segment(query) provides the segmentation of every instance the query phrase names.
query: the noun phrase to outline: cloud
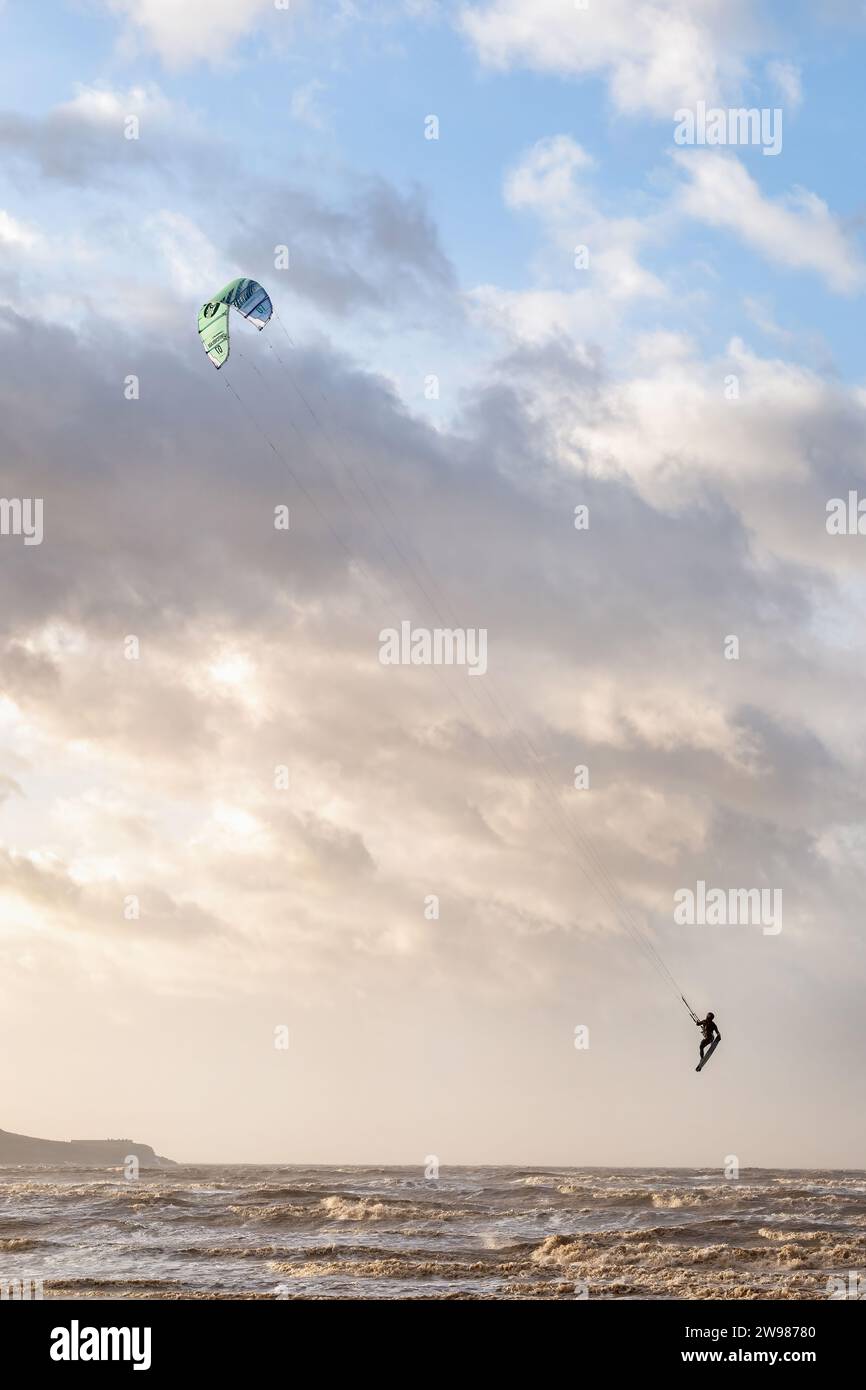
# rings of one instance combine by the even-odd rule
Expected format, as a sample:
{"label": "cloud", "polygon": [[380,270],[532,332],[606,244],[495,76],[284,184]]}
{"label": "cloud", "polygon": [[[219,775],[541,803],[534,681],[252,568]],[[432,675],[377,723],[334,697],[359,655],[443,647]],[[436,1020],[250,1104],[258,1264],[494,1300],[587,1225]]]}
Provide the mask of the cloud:
{"label": "cloud", "polygon": [[786,61],[774,60],[767,65],[767,75],[777,88],[789,111],[796,111],[802,103],[802,90],[801,71],[795,64]]}
{"label": "cloud", "polygon": [[537,290],[511,290],[491,284],[474,286],[465,296],[470,313],[481,323],[519,344],[539,346],[548,341],[564,337],[573,340],[595,340],[613,331],[618,323],[612,307],[587,291]]}
{"label": "cloud", "polygon": [[[0,847],[0,899],[6,919],[16,923],[11,935],[28,939],[37,923],[39,932],[50,941],[60,942],[66,934],[75,933],[87,938],[88,947],[101,948],[106,962],[121,967],[126,950],[125,938],[144,937],[182,951],[209,939],[228,936],[227,926],[218,917],[188,900],[175,900],[159,886],[124,881],[102,863],[94,873],[93,860],[66,864],[56,856],[37,852],[29,856],[16,854]],[[132,897],[136,898],[139,917],[126,915]],[[105,822],[99,821],[99,833],[104,836]]]}
{"label": "cloud", "polygon": [[202,299],[209,293],[202,290],[203,284],[218,288],[225,275],[224,255],[213,244],[205,232],[190,218],[180,213],[164,209],[148,218],[145,229],[153,246],[159,253],[167,268],[171,284],[182,296]]}
{"label": "cloud", "polygon": [[44,237],[38,229],[14,217],[4,210],[0,208],[0,242],[4,247],[19,250],[29,254],[38,250],[44,245]]}
{"label": "cloud", "polygon": [[796,340],[796,333],[781,326],[774,317],[772,311],[764,301],[754,296],[748,296],[743,297],[743,306],[751,321],[767,336],[789,344]]}
{"label": "cloud", "polygon": [[529,209],[539,217],[551,239],[569,258],[563,264],[572,265],[575,253],[575,244],[588,250],[592,280],[614,301],[664,294],[660,280],[640,265],[636,252],[641,242],[650,239],[653,233],[652,220],[609,216],[602,211],[582,174],[594,170],[594,160],[568,136],[559,135],[537,142],[527,155],[506,177],[505,200],[515,210]]}
{"label": "cloud", "polygon": [[594,166],[594,159],[568,135],[558,135],[538,141],[522,162],[511,170],[506,177],[505,194],[507,203],[514,208],[535,208],[543,213],[560,215],[581,205],[576,177],[579,171],[590,171]]}
{"label": "cloud", "polygon": [[294,90],[291,97],[290,110],[293,119],[300,123],[305,125],[314,130],[320,131],[326,128],[326,119],[317,106],[317,100],[320,94],[328,89],[326,85],[317,79],[313,79]]}
{"label": "cloud", "polygon": [[240,267],[260,266],[263,282],[272,264],[276,239],[289,246],[291,267],[282,280],[287,292],[329,313],[396,311],[414,312],[423,303],[433,317],[439,317],[456,288],[456,276],[441,244],[420,189],[401,194],[383,179],[361,178],[350,182],[342,202],[331,202],[302,186],[287,182],[257,187],[257,197],[240,230],[236,231],[226,250]]}
{"label": "cloud", "polygon": [[4,774],[0,774],[0,805],[13,796],[19,796],[23,794],[20,784],[13,778]]}
{"label": "cloud", "polygon": [[[160,161],[163,143],[170,137],[192,139],[190,119],[155,87],[136,86],[122,92],[103,87],[79,86],[75,98],[56,107],[44,116],[25,116],[12,112],[0,112],[0,145],[13,159],[34,162],[46,179],[79,186],[87,185],[114,165],[133,171]],[[129,117],[137,117],[139,128],[138,138],[127,138],[132,128],[126,125]]]}
{"label": "cloud", "polygon": [[674,159],[690,180],[675,202],[681,212],[712,226],[730,231],[769,260],[796,270],[810,270],[821,276],[832,290],[844,294],[858,293],[863,287],[866,268],[856,249],[822,199],[807,189],[799,188],[779,199],[768,199],[738,159],[729,155],[702,151],[674,154]]}
{"label": "cloud", "polygon": [[[401,192],[381,177],[348,175],[340,197],[317,190],[303,165],[279,178],[251,175],[243,157],[208,140],[188,112],[168,101],[158,88],[134,87],[127,91],[82,86],[73,98],[40,117],[0,114],[0,148],[5,148],[24,192],[31,194],[34,164],[47,185],[87,187],[92,195],[83,206],[98,226],[95,234],[87,222],[75,233],[72,210],[66,209],[66,245],[83,257],[99,234],[101,295],[88,306],[109,314],[120,303],[134,300],[137,313],[164,319],[185,310],[153,294],[153,285],[165,266],[178,290],[200,304],[204,295],[236,274],[250,274],[273,286],[276,245],[289,245],[292,269],[283,278],[286,293],[330,314],[367,311],[374,314],[405,305],[412,316],[422,304],[432,318],[440,318],[455,289],[455,276],[419,188]],[[203,230],[202,207],[212,208],[214,180],[231,181],[237,214]],[[39,234],[9,212],[5,241],[18,254],[37,247]],[[50,278],[42,282],[40,305],[59,313],[59,299],[52,300]],[[126,140],[123,125],[130,113],[139,117],[140,139]],[[27,294],[11,286],[7,299],[21,309]],[[68,277],[58,274],[58,295],[68,284]],[[139,265],[134,278],[128,271],[132,256]],[[67,313],[76,316],[81,305],[68,304]]]}
{"label": "cloud", "polygon": [[[852,560],[828,543],[816,551],[829,479],[809,464],[813,438],[833,431],[838,484],[855,463],[861,409],[810,376],[733,349],[744,392],[735,405],[720,390],[726,364],[700,369],[679,340],[630,381],[609,381],[585,366],[581,379],[550,355],[528,353],[504,365],[499,384],[473,401],[458,437],[432,435],[410,420],[374,378],[354,377],[315,357],[295,357],[304,393],[328,419],[328,437],[316,427],[257,337],[260,376],[240,360],[232,379],[266,436],[275,439],[318,504],[314,511],[216,376],[138,349],[142,400],[101,405],[99,437],[78,443],[71,422],[104,402],[103,361],[124,365],[128,351],[107,332],[102,347],[63,356],[63,386],[42,372],[67,449],[60,459],[33,418],[26,452],[48,507],[47,546],[9,565],[5,693],[52,744],[88,747],[115,779],[137,778],[179,801],[195,791],[207,822],[217,802],[231,802],[253,830],[237,859],[271,867],[286,853],[296,868],[342,852],[348,867],[370,862],[387,877],[400,874],[403,832],[389,817],[400,801],[402,823],[421,817],[431,854],[449,843],[449,816],[463,820],[455,764],[480,774],[478,805],[496,837],[509,842],[538,826],[523,799],[522,778],[508,784],[475,738],[488,719],[466,693],[401,677],[382,686],[375,635],[408,604],[423,612],[425,598],[350,479],[374,497],[362,460],[402,521],[396,535],[403,552],[427,554],[459,595],[466,624],[483,620],[497,637],[531,709],[568,741],[578,727],[599,743],[668,756],[697,745],[739,763],[735,707],[701,704],[713,669],[710,636],[719,602],[744,613],[782,597],[771,566],[825,567],[824,583]],[[591,500],[594,530],[618,550],[599,571],[583,568],[581,712],[573,711],[573,540],[566,525],[575,491]],[[690,675],[674,704],[667,679],[634,672],[660,640],[691,646]],[[4,353],[5,392],[18,396],[33,359],[44,359],[43,330],[21,325]],[[796,715],[796,703],[783,695],[784,645],[773,678],[757,673],[750,700]],[[293,764],[293,791],[283,810],[264,770],[285,759]],[[221,815],[200,842],[222,856],[241,822]],[[276,543],[269,513],[283,499],[297,508],[286,545]],[[354,568],[336,540],[342,536],[376,583],[361,603]],[[123,661],[121,638],[139,630],[145,647],[141,663]],[[406,801],[406,770],[414,761],[423,799]],[[787,618],[796,625],[804,593],[791,585]],[[118,820],[115,806],[89,801],[88,816]],[[7,485],[27,460],[6,450]],[[748,558],[752,546],[765,553],[763,580]],[[278,728],[294,728],[289,760]],[[520,573],[508,568],[515,545],[524,557]],[[59,643],[45,635],[65,629],[79,637]],[[418,494],[432,499],[422,516],[412,509]],[[654,566],[660,544],[669,556],[665,572]],[[537,574],[540,588],[527,594],[525,574]],[[766,508],[767,487],[778,487],[773,508]],[[652,613],[666,613],[667,639]],[[199,421],[219,422],[201,439]]]}
{"label": "cloud", "polygon": [[182,4],[174,0],[103,0],[110,10],[126,20],[129,34],[137,37],[146,47],[154,49],[167,67],[180,68],[198,61],[220,63],[244,35],[258,29],[267,18],[277,13],[282,20],[288,17],[289,6],[277,12],[272,0],[183,0]]}
{"label": "cloud", "polygon": [[675,109],[702,99],[711,103],[737,93],[746,75],[746,58],[757,42],[752,8],[739,0],[660,0],[635,6],[631,0],[605,0],[605,4],[590,3],[585,9],[557,0],[493,0],[484,4],[463,7],[459,23],[485,65],[504,70],[522,66],[579,78],[598,73],[607,78],[612,98],[618,110],[632,114],[644,111],[670,119]]}
{"label": "cloud", "polygon": [[597,164],[590,154],[566,134],[541,139],[505,174],[504,201],[516,213],[530,213],[539,221],[545,240],[532,265],[538,285],[525,291],[480,284],[466,294],[473,312],[493,327],[518,340],[535,344],[565,334],[579,341],[609,336],[618,324],[624,307],[637,300],[663,298],[666,289],[660,279],[642,265],[637,255],[641,244],[654,238],[654,218],[611,217],[601,207],[592,183]]}

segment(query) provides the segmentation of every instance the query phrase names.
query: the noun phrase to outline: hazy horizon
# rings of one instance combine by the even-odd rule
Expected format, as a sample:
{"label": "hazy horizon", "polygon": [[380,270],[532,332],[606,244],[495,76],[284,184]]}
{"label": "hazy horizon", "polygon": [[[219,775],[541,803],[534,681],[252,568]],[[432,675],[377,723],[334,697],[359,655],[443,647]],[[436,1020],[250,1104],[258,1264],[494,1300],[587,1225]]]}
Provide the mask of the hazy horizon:
{"label": "hazy horizon", "polygon": [[[25,1135],[30,1138],[63,1142],[74,1141],[90,1142],[127,1140],[136,1145],[148,1144],[159,1157],[172,1160],[180,1167],[214,1167],[245,1166],[254,1167],[395,1170],[419,1170],[419,1182],[436,1181],[423,1176],[425,1164],[414,1159],[394,1160],[379,1162],[373,1159],[347,1161],[338,1159],[272,1158],[240,1159],[224,1158],[180,1158],[162,1148],[146,1135],[136,1134],[53,1134]],[[582,1163],[571,1161],[524,1162],[518,1159],[502,1162],[481,1158],[469,1160],[454,1159],[440,1166],[440,1174],[448,1169],[479,1168],[524,1170],[530,1169],[558,1171],[569,1169],[605,1172],[630,1171],[650,1171],[717,1172],[719,1165],[714,1163],[694,1164],[658,1160],[625,1164],[600,1162]],[[866,1172],[863,1166],[832,1166],[766,1163],[740,1165],[738,1177],[750,1172]],[[0,1125],[0,1132],[22,1134],[4,1125]],[[152,1175],[165,1170],[145,1169]]]}

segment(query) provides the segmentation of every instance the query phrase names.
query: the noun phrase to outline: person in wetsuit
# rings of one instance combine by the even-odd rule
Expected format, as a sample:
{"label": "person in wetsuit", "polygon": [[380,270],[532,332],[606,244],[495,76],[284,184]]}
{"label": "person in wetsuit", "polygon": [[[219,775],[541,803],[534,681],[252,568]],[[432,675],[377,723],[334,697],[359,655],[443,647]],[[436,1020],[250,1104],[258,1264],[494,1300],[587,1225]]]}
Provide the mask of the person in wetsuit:
{"label": "person in wetsuit", "polygon": [[700,1045],[700,1058],[703,1062],[705,1050],[709,1048],[716,1039],[721,1040],[721,1035],[718,1029],[712,1012],[708,1012],[706,1018],[702,1020],[696,1020],[697,1025],[702,1029],[703,1036]]}

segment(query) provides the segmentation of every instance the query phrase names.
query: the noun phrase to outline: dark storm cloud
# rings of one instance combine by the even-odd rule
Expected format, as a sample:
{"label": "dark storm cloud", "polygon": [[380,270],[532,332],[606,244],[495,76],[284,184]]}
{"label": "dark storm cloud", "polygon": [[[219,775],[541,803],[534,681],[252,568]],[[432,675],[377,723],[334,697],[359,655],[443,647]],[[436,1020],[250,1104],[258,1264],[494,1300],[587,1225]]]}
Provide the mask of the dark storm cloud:
{"label": "dark storm cloud", "polygon": [[263,278],[272,273],[275,243],[289,247],[292,268],[285,284],[291,292],[330,313],[341,314],[360,309],[404,308],[420,300],[428,304],[438,319],[445,310],[436,297],[455,293],[456,280],[419,191],[403,195],[381,180],[356,179],[349,199],[337,207],[286,183],[248,205],[255,209],[239,214],[240,229],[229,242],[226,251],[235,263],[260,267]]}
{"label": "dark storm cloud", "polygon": [[7,171],[16,175],[23,184],[35,168],[43,179],[80,189],[91,188],[158,164],[163,151],[160,143],[125,139],[123,131],[123,112],[119,111],[112,122],[97,121],[84,112],[71,107],[35,117],[8,111],[0,112],[0,149],[5,152]]}
{"label": "dark storm cloud", "polygon": [[[179,359],[103,326],[82,339],[7,315],[0,341],[3,494],[44,497],[46,542],[30,549],[3,538],[3,686],[25,709],[31,702],[88,738],[127,739],[134,723],[139,749],[226,747],[221,710],[167,679],[149,716],[131,687],[117,686],[107,707],[65,685],[63,654],[34,651],[21,640],[30,632],[64,621],[117,645],[129,631],[148,644],[195,645],[202,633],[226,631],[249,646],[282,639],[289,664],[293,641],[321,643],[336,666],[349,659],[375,672],[378,630],[389,619],[489,628],[492,678],[507,681],[512,672],[557,700],[609,673],[639,692],[648,680],[673,688],[723,672],[719,647],[733,620],[746,645],[769,654],[767,664],[808,683],[816,675],[787,649],[787,637],[810,624],[811,572],[756,570],[740,517],[718,496],[675,516],[654,509],[622,480],[573,475],[556,466],[548,426],[528,413],[533,358],[510,362],[508,379],[471,397],[455,434],[435,432],[409,417],[383,382],[321,355],[294,353],[289,375],[264,352],[262,339],[235,337],[243,353],[218,376],[198,354]],[[814,731],[795,731],[760,697],[761,670],[742,694],[741,732],[774,771],[765,798],[716,751],[665,747],[621,712],[617,748],[578,730],[548,732],[557,782],[581,755],[599,760],[613,778],[635,769],[646,782],[714,796],[732,808],[800,805],[799,823],[861,813],[857,790]],[[303,675],[298,688],[319,707],[308,736],[351,760],[350,739],[341,731],[349,685],[327,710]],[[486,718],[473,693],[449,680],[420,688],[458,726]],[[570,397],[595,413],[605,377],[599,370],[575,374]],[[280,502],[292,506],[292,531],[274,532],[271,513]],[[590,532],[575,533],[571,516],[578,501],[590,506]],[[140,375],[141,400],[125,401],[122,381],[129,370]],[[357,691],[366,721],[375,718],[373,687]],[[399,727],[388,736],[406,757],[413,741]],[[511,736],[492,718],[489,729],[506,750]]]}
{"label": "dark storm cloud", "polygon": [[[555,463],[554,421],[529,414],[529,392],[505,381],[474,393],[454,434],[440,433],[409,417],[386,383],[326,356],[283,349],[282,363],[266,351],[265,340],[236,331],[233,361],[216,375],[193,341],[183,357],[103,325],[84,337],[5,314],[0,339],[3,495],[44,498],[46,542],[28,549],[14,536],[2,540],[6,597],[0,621],[11,638],[19,626],[60,616],[104,628],[145,619],[152,630],[221,614],[266,630],[290,605],[356,588],[358,561],[382,601],[405,602],[431,622],[458,604],[464,626],[488,625],[496,642],[600,665],[615,654],[626,670],[658,645],[659,661],[677,661],[720,640],[715,607],[762,641],[808,623],[818,576],[804,567],[755,568],[742,519],[717,489],[674,515],[636,495],[625,479],[574,474]],[[605,414],[595,403],[602,377],[596,372],[573,379],[569,404],[605,426]],[[18,650],[22,680],[51,682],[51,660]],[[284,502],[293,510],[290,533],[274,531],[273,509]],[[581,502],[590,507],[590,531],[574,532],[573,510]],[[140,400],[124,400],[124,378],[132,372],[140,379]],[[838,452],[853,453],[857,438],[837,436]],[[843,467],[837,461],[834,485],[843,486]]]}

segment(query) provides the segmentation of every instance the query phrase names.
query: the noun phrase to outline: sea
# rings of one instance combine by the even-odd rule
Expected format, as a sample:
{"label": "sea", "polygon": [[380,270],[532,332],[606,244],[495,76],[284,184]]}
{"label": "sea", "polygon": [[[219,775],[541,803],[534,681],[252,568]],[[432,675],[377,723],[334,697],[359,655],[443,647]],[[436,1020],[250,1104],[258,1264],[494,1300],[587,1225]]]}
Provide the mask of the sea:
{"label": "sea", "polygon": [[443,1168],[435,1179],[418,1168],[207,1165],[143,1171],[131,1181],[118,1169],[0,1168],[0,1297],[119,1299],[433,1299],[483,1300],[620,1299],[816,1299],[866,1296],[866,1171],[745,1170],[730,1180],[710,1170],[475,1167]]}

